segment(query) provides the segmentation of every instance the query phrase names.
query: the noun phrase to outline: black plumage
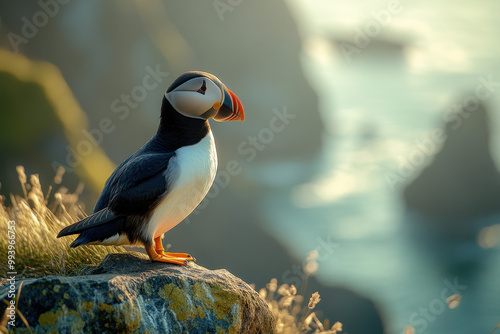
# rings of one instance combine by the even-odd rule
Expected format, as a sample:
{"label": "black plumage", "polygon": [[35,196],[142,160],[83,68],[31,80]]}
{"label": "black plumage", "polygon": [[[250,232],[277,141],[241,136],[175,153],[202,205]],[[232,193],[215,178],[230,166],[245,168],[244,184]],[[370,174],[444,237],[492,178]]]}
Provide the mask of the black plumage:
{"label": "black plumage", "polygon": [[[198,205],[206,194],[215,177],[217,162],[214,143],[208,120],[213,118],[217,121],[244,120],[243,108],[238,98],[213,75],[202,72],[186,72],[174,81],[167,90],[162,100],[160,123],[156,134],[141,148],[120,164],[108,179],[91,215],[83,220],[65,228],[59,233],[57,237],[80,234],[70,247],[76,247],[90,243],[103,244],[143,244],[151,260],[183,265],[195,259],[188,254],[182,253],[168,253],[164,251],[161,240],[163,234],[182,220]],[[175,213],[186,201],[189,209],[181,214]]]}
{"label": "black plumage", "polygon": [[125,234],[132,245],[138,241],[148,245],[152,241],[144,238],[142,231],[154,208],[168,192],[170,184],[174,183],[178,173],[175,158],[175,151],[182,147],[196,144],[208,134],[210,127],[207,120],[190,118],[182,115],[175,111],[171,104],[163,97],[160,126],[155,136],[140,149],[120,164],[108,179],[91,215],[83,220],[64,229],[59,233],[58,237],[81,233],[70,247],[75,247],[94,242],[100,242],[117,234]]}

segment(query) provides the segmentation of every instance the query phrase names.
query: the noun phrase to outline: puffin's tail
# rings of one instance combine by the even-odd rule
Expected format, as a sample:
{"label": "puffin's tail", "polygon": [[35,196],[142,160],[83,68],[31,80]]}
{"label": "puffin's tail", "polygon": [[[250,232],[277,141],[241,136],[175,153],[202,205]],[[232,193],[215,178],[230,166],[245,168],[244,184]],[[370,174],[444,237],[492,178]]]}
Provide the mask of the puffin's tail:
{"label": "puffin's tail", "polygon": [[81,233],[76,240],[71,243],[70,247],[74,248],[100,239],[102,240],[106,238],[108,234],[111,236],[121,230],[125,220],[125,216],[116,216],[109,209],[105,208],[76,223],[66,227],[60,231],[56,238]]}
{"label": "puffin's tail", "polygon": [[[109,238],[122,234],[125,230],[125,217],[118,217],[118,218],[105,224],[92,227],[83,231],[69,246],[73,248],[93,242],[106,245],[107,243],[102,241],[110,242]],[[110,245],[113,243],[108,243]]]}
{"label": "puffin's tail", "polygon": [[81,237],[85,234],[83,233],[79,235],[70,245],[71,248],[76,248],[76,247],[84,245],[90,242],[92,242],[87,239],[89,238]]}

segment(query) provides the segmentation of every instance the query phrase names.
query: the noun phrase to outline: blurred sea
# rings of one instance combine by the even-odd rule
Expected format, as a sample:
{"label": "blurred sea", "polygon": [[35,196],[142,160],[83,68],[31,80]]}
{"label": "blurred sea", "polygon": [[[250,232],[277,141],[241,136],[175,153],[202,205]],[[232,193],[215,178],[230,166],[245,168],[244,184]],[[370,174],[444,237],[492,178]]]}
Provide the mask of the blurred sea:
{"label": "blurred sea", "polygon": [[[323,281],[350,287],[371,297],[381,305],[390,333],[402,333],[405,325],[412,324],[417,333],[490,333],[500,320],[500,250],[496,248],[484,250],[473,241],[433,240],[433,236],[410,227],[412,218],[405,212],[402,197],[402,188],[417,176],[439,146],[403,180],[392,185],[387,180],[389,173],[396,173],[410,153],[429,138],[432,130],[442,128],[444,124],[443,114],[456,102],[471,94],[482,80],[492,76],[494,82],[500,82],[500,20],[500,1],[484,0],[474,2],[445,0],[438,2],[427,0],[398,2],[402,13],[391,15],[389,23],[368,45],[347,59],[334,41],[352,42],[358,28],[364,30],[367,22],[376,21],[372,13],[387,10],[389,1],[358,0],[350,1],[312,0],[289,0],[304,37],[303,64],[309,80],[319,94],[322,115],[329,131],[325,138],[325,146],[315,174],[310,182],[291,187],[270,183],[272,190],[262,201],[269,229],[300,259],[327,240],[336,243],[333,253],[327,254],[319,248],[320,256],[318,277]],[[484,102],[491,110],[492,153],[498,165],[500,159],[498,113],[500,106],[500,94],[496,92]],[[449,285],[454,282],[459,285],[458,291],[463,295],[459,308],[449,310],[441,298],[451,295]],[[277,173],[271,167],[263,178],[270,179]],[[390,47],[378,42],[379,38],[392,41]],[[498,217],[491,217],[486,224],[499,221]]]}

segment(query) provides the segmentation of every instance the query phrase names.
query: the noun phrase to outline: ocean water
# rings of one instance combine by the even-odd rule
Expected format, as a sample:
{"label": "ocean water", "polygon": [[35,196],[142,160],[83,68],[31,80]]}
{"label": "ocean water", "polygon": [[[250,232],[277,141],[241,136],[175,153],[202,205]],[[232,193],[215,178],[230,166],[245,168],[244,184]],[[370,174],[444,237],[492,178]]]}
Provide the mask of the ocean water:
{"label": "ocean water", "polygon": [[[500,321],[500,248],[482,249],[475,241],[444,240],[422,229],[413,222],[419,218],[405,213],[401,195],[402,188],[415,177],[440,147],[439,143],[422,150],[434,131],[444,126],[443,116],[456,101],[462,101],[487,79],[500,83],[500,19],[500,2],[487,0],[477,1],[395,1],[368,1],[288,0],[290,6],[299,23],[305,40],[302,60],[307,77],[319,95],[322,115],[328,130],[322,154],[317,163],[317,171],[309,182],[298,185],[276,187],[263,200],[263,213],[270,231],[302,259],[313,248],[320,252],[318,277],[324,281],[349,287],[372,298],[382,307],[389,333],[402,333],[406,325],[413,325],[417,333],[490,333]],[[500,108],[500,84],[484,102],[491,110],[492,152],[497,164],[500,160],[498,112]],[[339,41],[356,46],[355,35],[373,28],[371,40],[348,56],[339,47]],[[427,159],[411,164],[411,169],[397,182],[389,177],[401,171],[401,166],[410,159],[411,154],[420,150]],[[453,293],[462,294],[462,301],[456,309],[449,309],[444,300]],[[482,225],[498,223],[500,218],[494,216],[476,223]],[[325,242],[335,244],[332,252],[321,247]]]}

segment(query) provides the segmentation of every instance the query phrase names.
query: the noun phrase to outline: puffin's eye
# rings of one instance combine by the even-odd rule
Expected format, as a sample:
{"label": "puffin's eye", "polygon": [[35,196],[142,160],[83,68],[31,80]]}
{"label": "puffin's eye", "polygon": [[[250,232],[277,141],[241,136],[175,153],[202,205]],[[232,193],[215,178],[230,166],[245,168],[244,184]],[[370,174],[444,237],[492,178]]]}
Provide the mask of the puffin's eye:
{"label": "puffin's eye", "polygon": [[203,80],[203,84],[202,85],[197,91],[197,92],[202,94],[205,95],[207,87],[206,88],[206,84],[205,80]]}

